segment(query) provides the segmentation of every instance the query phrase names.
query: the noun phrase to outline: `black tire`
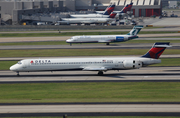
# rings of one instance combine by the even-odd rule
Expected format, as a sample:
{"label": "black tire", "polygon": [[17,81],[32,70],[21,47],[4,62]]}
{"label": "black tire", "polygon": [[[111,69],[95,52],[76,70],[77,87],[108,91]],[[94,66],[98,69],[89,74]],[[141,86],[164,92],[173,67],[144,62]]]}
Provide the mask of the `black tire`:
{"label": "black tire", "polygon": [[99,71],[98,74],[100,76],[104,75],[103,74],[103,71]]}

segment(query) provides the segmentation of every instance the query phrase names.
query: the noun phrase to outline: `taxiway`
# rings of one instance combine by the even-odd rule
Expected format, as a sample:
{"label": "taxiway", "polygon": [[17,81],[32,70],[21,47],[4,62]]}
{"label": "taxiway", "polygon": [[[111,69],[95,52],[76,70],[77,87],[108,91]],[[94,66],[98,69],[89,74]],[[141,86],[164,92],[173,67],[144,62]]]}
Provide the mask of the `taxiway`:
{"label": "taxiway", "polygon": [[78,104],[80,105],[14,105],[4,106],[0,106],[0,113],[73,113],[71,112],[76,113],[90,112],[88,113],[94,112],[98,113],[98,112],[102,113],[111,112],[111,113],[116,112],[180,112],[180,105],[178,104],[157,104],[135,104],[136,105],[128,104],[113,104],[109,105],[104,104],[86,105],[87,104],[82,105]]}
{"label": "taxiway", "polygon": [[132,70],[120,70],[119,72],[117,71],[108,71],[104,73],[104,76],[98,76],[96,71],[61,71],[49,72],[51,71],[43,72],[22,72],[21,71],[20,76],[17,76],[15,72],[7,71],[0,71],[0,83],[31,83],[36,82],[40,83],[59,82],[106,82],[111,82],[116,81],[121,82],[128,81],[126,82],[134,81],[138,81],[136,82],[143,81],[180,81],[180,67],[143,67],[143,68]]}

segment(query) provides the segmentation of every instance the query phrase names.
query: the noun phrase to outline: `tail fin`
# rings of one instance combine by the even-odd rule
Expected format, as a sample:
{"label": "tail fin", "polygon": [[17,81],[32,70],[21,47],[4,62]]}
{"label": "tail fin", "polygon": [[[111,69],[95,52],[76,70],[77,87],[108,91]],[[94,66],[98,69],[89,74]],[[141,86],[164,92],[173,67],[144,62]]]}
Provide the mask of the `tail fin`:
{"label": "tail fin", "polygon": [[163,52],[167,47],[172,47],[168,44],[170,44],[170,42],[156,42],[150,50],[144,55],[141,57],[150,58],[158,59]]}
{"label": "tail fin", "polygon": [[113,4],[111,5],[110,6],[106,8],[105,13],[104,11],[103,15],[110,15],[112,11],[113,13],[115,6],[115,4]]}
{"label": "tail fin", "polygon": [[108,18],[115,18],[115,17],[117,13],[112,12]]}
{"label": "tail fin", "polygon": [[143,27],[142,25],[137,26],[139,25],[135,26],[134,26],[132,30],[126,35],[129,35],[136,36],[140,31]]}
{"label": "tail fin", "polygon": [[131,10],[133,3],[129,3],[131,4],[128,4],[122,9],[120,13],[127,13],[127,11],[131,11]]}

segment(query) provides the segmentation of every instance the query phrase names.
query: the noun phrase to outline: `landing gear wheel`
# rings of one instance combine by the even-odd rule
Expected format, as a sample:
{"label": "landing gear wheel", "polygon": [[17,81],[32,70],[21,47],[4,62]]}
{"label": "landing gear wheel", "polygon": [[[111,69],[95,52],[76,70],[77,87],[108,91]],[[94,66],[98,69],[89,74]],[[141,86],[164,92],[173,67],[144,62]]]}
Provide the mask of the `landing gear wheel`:
{"label": "landing gear wheel", "polygon": [[99,71],[98,74],[100,76],[104,75],[103,74],[103,71]]}
{"label": "landing gear wheel", "polygon": [[106,43],[106,45],[109,45],[109,43]]}

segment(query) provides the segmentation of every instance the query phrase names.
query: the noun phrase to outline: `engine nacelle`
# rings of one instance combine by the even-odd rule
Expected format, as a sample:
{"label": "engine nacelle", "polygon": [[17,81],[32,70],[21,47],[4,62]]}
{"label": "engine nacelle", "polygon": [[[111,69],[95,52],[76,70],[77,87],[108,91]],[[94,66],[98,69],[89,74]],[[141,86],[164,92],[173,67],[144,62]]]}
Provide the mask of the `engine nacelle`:
{"label": "engine nacelle", "polygon": [[126,60],[122,62],[124,63],[123,64],[124,68],[131,69],[137,69],[141,67],[142,67],[142,62],[141,61],[133,60]]}

